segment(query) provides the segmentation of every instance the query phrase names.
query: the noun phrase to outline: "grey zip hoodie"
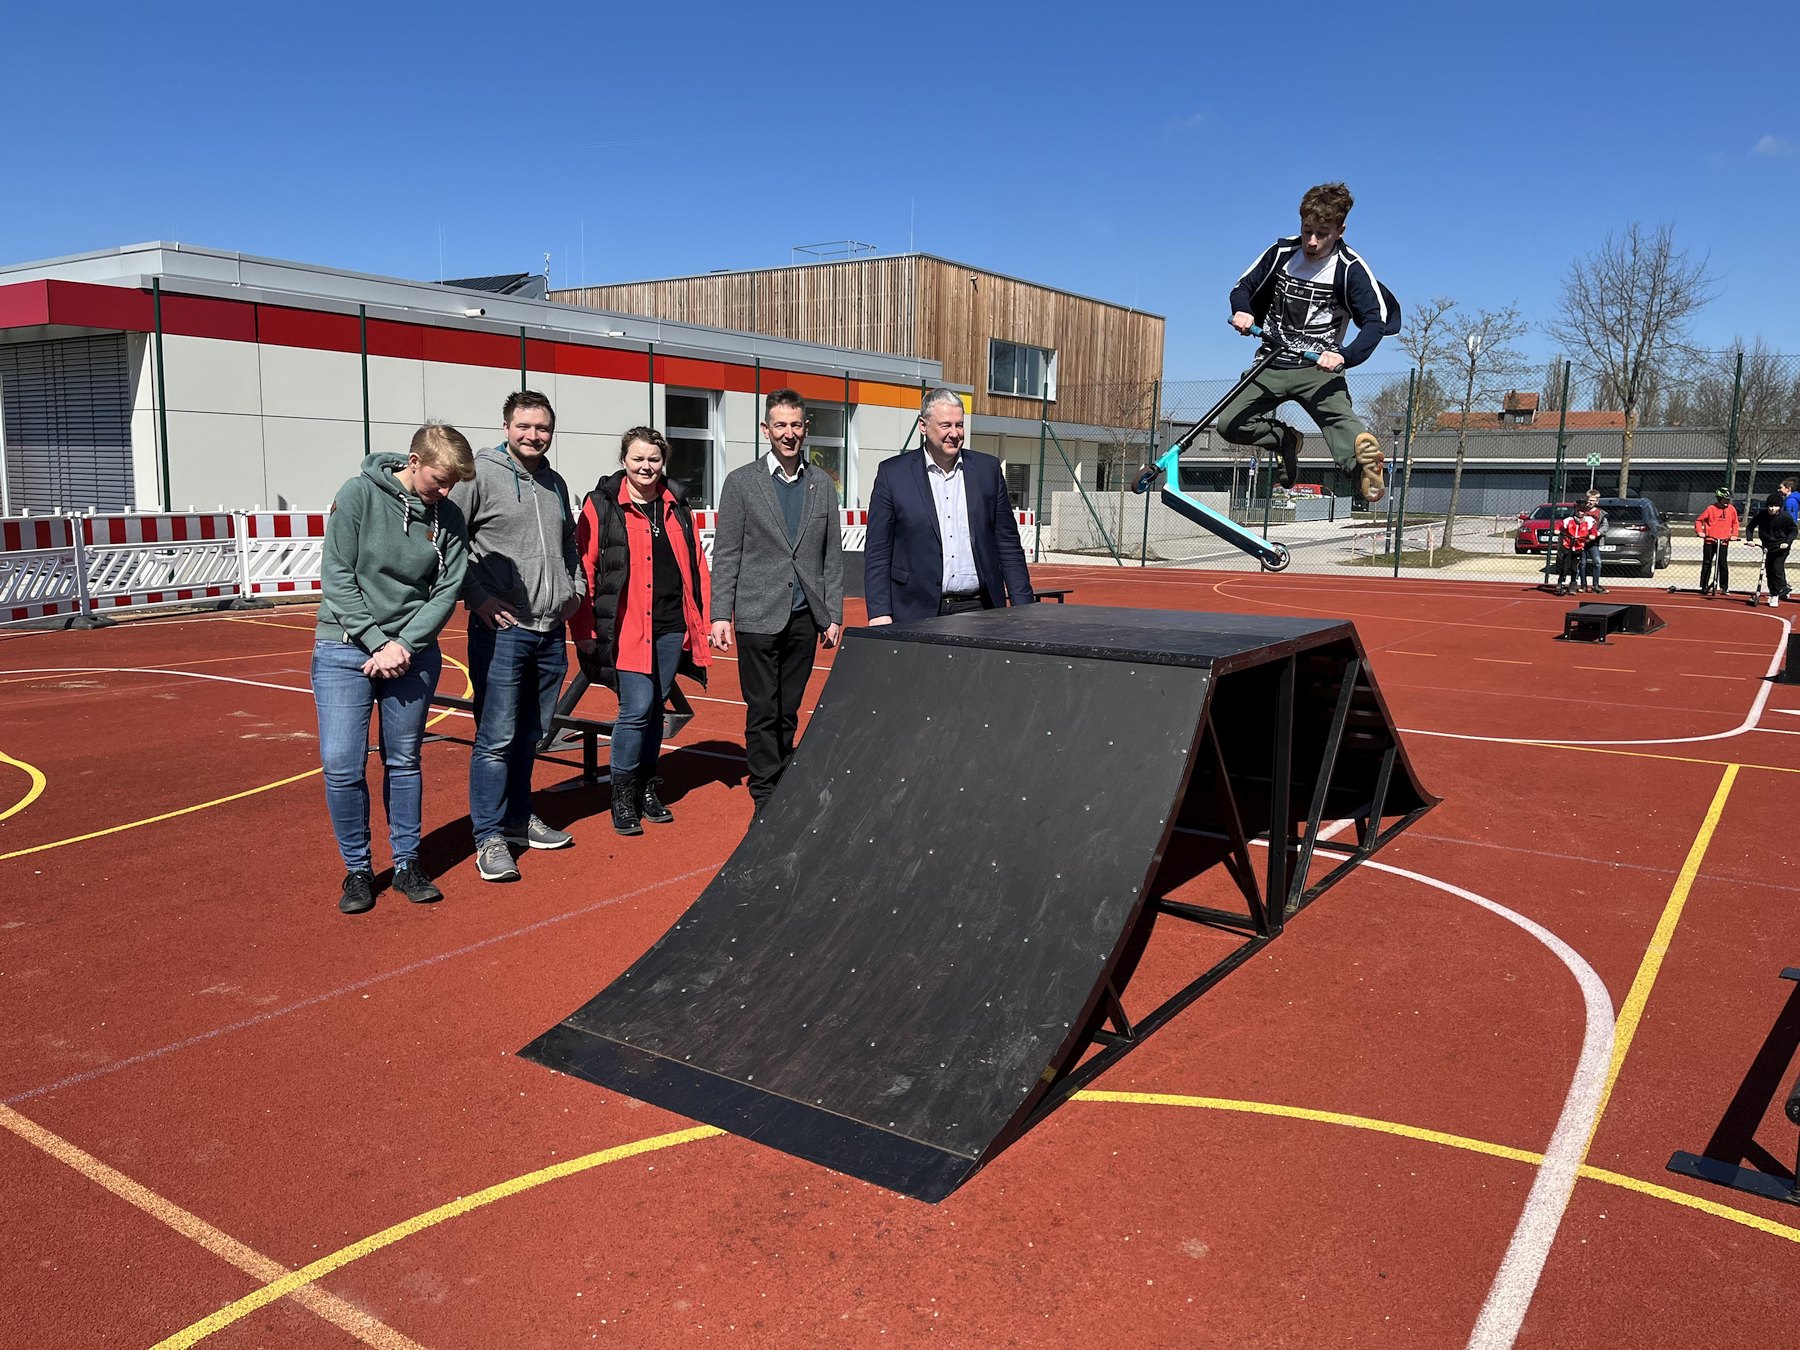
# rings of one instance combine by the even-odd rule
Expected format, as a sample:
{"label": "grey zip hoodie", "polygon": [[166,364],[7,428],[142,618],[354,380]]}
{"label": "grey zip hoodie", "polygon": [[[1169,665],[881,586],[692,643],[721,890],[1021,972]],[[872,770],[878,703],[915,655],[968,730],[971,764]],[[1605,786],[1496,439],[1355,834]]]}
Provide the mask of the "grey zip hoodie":
{"label": "grey zip hoodie", "polygon": [[526,628],[545,633],[554,629],[570,599],[585,593],[585,580],[575,542],[574,523],[565,482],[545,459],[534,472],[524,469],[505,444],[476,453],[476,478],[456,484],[449,495],[466,517],[470,543],[470,561],[461,594],[470,611],[494,597],[506,605]]}

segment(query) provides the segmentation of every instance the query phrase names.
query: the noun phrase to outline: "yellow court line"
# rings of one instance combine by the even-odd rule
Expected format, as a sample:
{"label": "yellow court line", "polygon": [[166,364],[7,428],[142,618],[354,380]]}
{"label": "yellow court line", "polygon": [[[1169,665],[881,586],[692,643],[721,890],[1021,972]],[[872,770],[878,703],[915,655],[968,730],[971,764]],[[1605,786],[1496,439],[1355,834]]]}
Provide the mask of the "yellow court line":
{"label": "yellow court line", "polygon": [[1715,832],[1739,770],[1738,764],[1728,765],[1682,867],[1616,1021],[1613,1052],[1608,1075],[1589,1130],[1588,1147],[1592,1143],[1637,1030],[1653,986],[1665,958],[1702,861]]}
{"label": "yellow court line", "polygon": [[[320,774],[323,768],[314,768],[297,774],[243,791],[145,818],[86,833],[0,854],[0,861],[10,860],[159,823],[278,789]],[[445,654],[443,660],[463,672],[466,683],[465,697],[473,692],[472,680],[466,666]],[[426,726],[430,727],[452,715],[455,710],[444,709],[427,721]]]}
{"label": "yellow court line", "polygon": [[[258,1252],[15,1111],[0,1104],[0,1125],[82,1175],[240,1270],[265,1283],[278,1280],[290,1273],[288,1268]],[[309,1288],[299,1292],[295,1298],[303,1307],[378,1350],[424,1350],[418,1344],[366,1313],[324,1290]]]}
{"label": "yellow court line", "polygon": [[265,1306],[315,1282],[343,1266],[419,1232],[502,1199],[602,1165],[721,1135],[724,1131],[712,1126],[700,1126],[640,1140],[579,1157],[491,1186],[394,1225],[287,1274],[157,1344],[151,1350],[182,1350]]}
{"label": "yellow court line", "polygon": [[[1460,1149],[1478,1154],[1535,1165],[1543,1163],[1543,1154],[1471,1138],[1362,1116],[1265,1103],[1187,1095],[1084,1090],[1074,1094],[1074,1100],[1109,1103],[1163,1105],[1240,1112],[1357,1128]],[[1762,1216],[1664,1186],[1584,1163],[1576,1170],[1581,1177],[1691,1209],[1795,1243],[1800,1243],[1800,1227],[1782,1224]]]}
{"label": "yellow court line", "polygon": [[1515,744],[1577,752],[1619,756],[1659,761],[1790,774],[1800,773],[1800,768],[1761,764],[1748,764],[1690,756],[1681,756],[1596,746],[1587,746],[1551,741],[1520,741]]}
{"label": "yellow court line", "polygon": [[1,822],[29,806],[43,792],[47,781],[44,774],[35,766],[0,752],[0,762],[11,765],[23,771],[31,781],[31,786],[24,797],[11,806],[0,811]]}

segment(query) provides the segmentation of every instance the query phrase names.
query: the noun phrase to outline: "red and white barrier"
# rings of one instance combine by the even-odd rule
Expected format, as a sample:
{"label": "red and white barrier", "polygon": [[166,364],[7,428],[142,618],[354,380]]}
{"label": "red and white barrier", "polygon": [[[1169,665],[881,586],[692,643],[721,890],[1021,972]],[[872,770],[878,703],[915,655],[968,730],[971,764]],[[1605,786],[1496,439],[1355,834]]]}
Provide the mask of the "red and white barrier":
{"label": "red and white barrier", "polygon": [[278,513],[253,513],[242,516],[240,594],[242,598],[273,594],[294,595],[316,595],[321,592],[322,552],[328,512],[282,512]]}
{"label": "red and white barrier", "polygon": [[74,524],[71,518],[52,517],[39,519],[21,518],[0,520],[0,625],[82,613],[81,579],[74,544]]}
{"label": "red and white barrier", "polygon": [[[321,590],[322,554],[328,512],[280,512],[159,513],[0,518],[0,625],[66,617],[74,621],[93,619],[102,611],[181,604],[214,599],[246,603],[270,595],[317,596]],[[844,550],[864,551],[869,513],[865,509],[840,511]],[[693,512],[700,543],[710,561],[717,522],[716,509]],[[1036,526],[1033,512],[1016,512],[1022,532]]]}

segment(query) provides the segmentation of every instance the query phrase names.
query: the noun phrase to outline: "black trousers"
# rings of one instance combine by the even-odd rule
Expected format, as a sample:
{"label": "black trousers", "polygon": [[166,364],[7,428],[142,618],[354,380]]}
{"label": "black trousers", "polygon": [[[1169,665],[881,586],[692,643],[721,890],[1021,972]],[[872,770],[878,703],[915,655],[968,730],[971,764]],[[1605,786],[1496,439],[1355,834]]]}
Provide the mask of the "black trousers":
{"label": "black trousers", "polygon": [[812,665],[820,631],[808,608],[795,611],[780,634],[737,633],[740,686],[746,702],[745,742],[750,795],[759,804],[768,798],[793,752],[800,706]]}
{"label": "black trousers", "polygon": [[1785,596],[1789,589],[1786,572],[1786,567],[1791,545],[1783,544],[1765,548],[1765,567],[1768,589],[1774,595]]}
{"label": "black trousers", "polygon": [[1717,564],[1718,586],[1720,591],[1729,591],[1728,572],[1728,557],[1730,540],[1702,539],[1703,551],[1700,579],[1700,590],[1708,589],[1711,572],[1716,554]]}

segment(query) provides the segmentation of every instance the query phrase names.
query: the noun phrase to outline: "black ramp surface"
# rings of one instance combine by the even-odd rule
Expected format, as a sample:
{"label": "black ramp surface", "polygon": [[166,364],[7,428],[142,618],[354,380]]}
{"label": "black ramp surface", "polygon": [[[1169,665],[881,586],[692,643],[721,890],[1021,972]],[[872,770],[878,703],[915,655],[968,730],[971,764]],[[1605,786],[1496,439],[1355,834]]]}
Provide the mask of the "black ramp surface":
{"label": "black ramp surface", "polygon": [[794,1152],[920,1195],[947,1190],[1024,1114],[1044,1076],[1082,1027],[1099,979],[1143,897],[1183,784],[1210,677],[1205,669],[853,637],[839,656],[805,742],[766,813],[688,913],[631,970],[526,1053],[552,1064]]}
{"label": "black ramp surface", "polygon": [[[848,632],[798,755],[760,818],[691,908],[628,972],[521,1053],[553,1067],[922,1199],[941,1199],[1012,1140],[1083,1058],[1159,912],[1147,902],[1177,822],[1219,837],[1273,829],[1294,849],[1293,822],[1325,809],[1366,820],[1427,810],[1348,622],[1311,619],[1038,605]],[[1258,921],[1256,942],[1270,939],[1281,925]]]}

